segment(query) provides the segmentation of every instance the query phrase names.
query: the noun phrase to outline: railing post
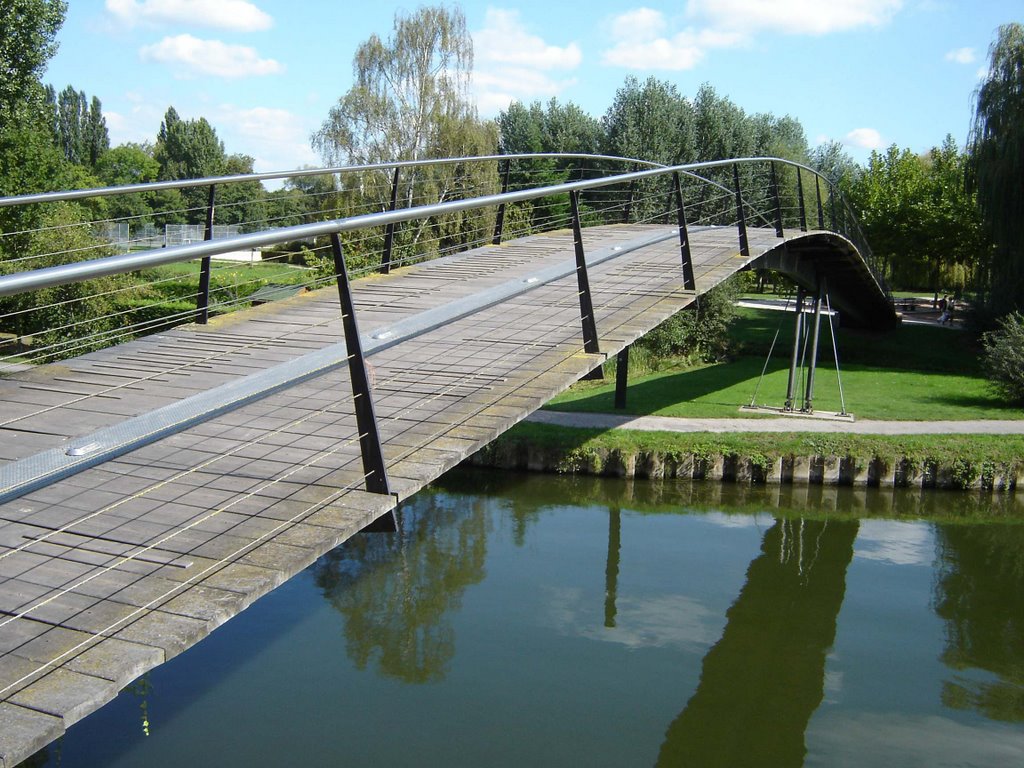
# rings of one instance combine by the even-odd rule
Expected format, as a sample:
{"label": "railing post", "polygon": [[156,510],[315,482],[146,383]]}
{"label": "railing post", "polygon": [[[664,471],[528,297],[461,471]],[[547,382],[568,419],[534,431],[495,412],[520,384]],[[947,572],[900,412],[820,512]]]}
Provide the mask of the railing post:
{"label": "railing post", "polygon": [[800,286],[797,291],[796,306],[796,318],[793,348],[791,358],[784,411],[792,411],[795,396],[797,369],[803,332],[803,313],[804,289]]}
{"label": "railing post", "polygon": [[738,170],[738,164],[733,163],[733,171],[735,190],[738,233],[739,238],[740,254],[745,257],[749,257],[749,248],[745,218],[744,204],[743,203]]}
{"label": "railing post", "polygon": [[[201,324],[207,324],[209,317],[209,300],[211,273],[211,258],[208,256],[201,258],[199,286],[197,298],[197,316],[196,323]],[[208,201],[205,226],[204,241],[208,241],[213,239],[216,185],[211,185],[208,192]]]}
{"label": "railing post", "polygon": [[[625,208],[623,214],[622,223],[624,224],[629,223],[633,204],[637,187],[637,180],[633,179],[630,183]],[[632,172],[636,172],[639,168],[635,163],[632,168]]]}
{"label": "railing post", "polygon": [[775,224],[776,236],[780,238],[784,238],[781,204],[778,179],[775,162],[771,160],[770,165],[770,175],[773,199],[775,211]]}
{"label": "railing post", "polygon": [[804,190],[802,182],[802,176],[801,169],[798,165],[796,168],[797,173],[799,209],[800,229],[801,232],[808,232],[807,222],[806,209],[804,197]]}
{"label": "railing post", "polygon": [[628,379],[629,353],[630,347],[626,346],[617,354],[616,373],[616,386],[614,398],[614,408],[620,410],[626,408]]}
{"label": "railing post", "polygon": [[690,247],[688,239],[688,228],[679,172],[673,173],[675,191],[678,208],[677,222],[678,226],[683,276],[684,290],[695,290],[695,280]]}
{"label": "railing post", "polygon": [[391,493],[382,451],[365,359],[363,354],[347,270],[340,239],[337,233],[332,233],[331,239],[347,354],[366,490],[371,493],[386,494]]}
{"label": "railing post", "polygon": [[[492,245],[500,245],[502,240],[506,205],[503,201],[498,208],[494,233],[492,240]],[[502,175],[502,179],[501,194],[505,194],[508,190],[511,160],[507,159],[505,163],[504,171]]]}
{"label": "railing post", "polygon": [[837,217],[835,197],[836,197],[834,185],[830,184],[829,195],[829,202],[831,217],[831,226],[832,230],[838,232],[839,230]]}
{"label": "railing post", "polygon": [[[589,354],[600,354],[600,350],[589,284],[586,261],[582,240],[582,230],[577,191],[573,190],[570,194],[570,200],[577,276],[584,351]],[[597,379],[603,377],[602,368],[599,366],[586,377]]]}
{"label": "railing post", "polygon": [[[381,274],[388,274],[391,268],[393,247],[395,228],[395,223],[393,222],[386,225],[384,248],[380,270]],[[396,167],[393,175],[391,197],[389,211],[394,212],[397,207],[398,190],[400,167]]]}
{"label": "railing post", "polygon": [[818,230],[825,230],[824,213],[820,185],[820,176],[816,175],[815,177],[816,189],[817,215],[818,219]]}

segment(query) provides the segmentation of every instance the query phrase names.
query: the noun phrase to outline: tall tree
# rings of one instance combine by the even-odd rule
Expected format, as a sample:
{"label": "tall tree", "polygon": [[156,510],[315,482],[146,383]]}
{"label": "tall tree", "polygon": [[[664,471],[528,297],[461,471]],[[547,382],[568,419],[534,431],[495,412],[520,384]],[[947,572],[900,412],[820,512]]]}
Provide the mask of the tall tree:
{"label": "tall tree", "polygon": [[38,91],[40,78],[48,61],[57,49],[56,34],[63,22],[67,6],[62,0],[5,0],[0,6],[0,126],[6,124],[15,110],[28,99],[31,94]]}
{"label": "tall tree", "polygon": [[995,41],[990,48],[989,74],[976,93],[976,108],[970,139],[970,151],[973,186],[977,189],[978,202],[996,247],[992,259],[986,304],[996,316],[1024,308],[1024,185],[1021,181],[1024,177],[1024,25],[1012,23],[1000,27]]}
{"label": "tall tree", "polygon": [[[167,180],[190,179],[221,175],[225,170],[226,156],[223,144],[217,136],[215,130],[205,118],[182,120],[174,108],[169,107],[161,124],[153,154],[160,166],[160,179]],[[190,223],[200,223],[204,220],[208,189],[196,187],[182,190],[181,194],[185,204],[185,218]]]}
{"label": "tall tree", "polygon": [[[392,36],[385,41],[375,34],[359,46],[353,60],[354,85],[331,109],[323,125],[311,139],[327,164],[347,163],[366,164],[488,154],[496,151],[497,139],[494,123],[481,123],[468,93],[473,57],[472,44],[463,13],[458,8],[422,7],[410,15],[396,14]],[[492,191],[497,183],[495,167],[469,163],[418,169],[401,174],[400,198],[405,208],[421,200],[440,202],[483,189]],[[432,253],[483,235],[488,214],[455,214],[442,220],[421,221],[399,233],[398,245],[428,248]],[[361,179],[359,194],[350,201],[356,210],[382,207],[390,196],[390,174]]]}
{"label": "tall tree", "polygon": [[69,162],[94,168],[101,154],[109,149],[110,143],[106,123],[98,97],[94,96],[89,100],[84,91],[77,91],[70,85],[57,94],[51,86],[46,87],[47,101],[54,113],[52,122],[55,142]]}

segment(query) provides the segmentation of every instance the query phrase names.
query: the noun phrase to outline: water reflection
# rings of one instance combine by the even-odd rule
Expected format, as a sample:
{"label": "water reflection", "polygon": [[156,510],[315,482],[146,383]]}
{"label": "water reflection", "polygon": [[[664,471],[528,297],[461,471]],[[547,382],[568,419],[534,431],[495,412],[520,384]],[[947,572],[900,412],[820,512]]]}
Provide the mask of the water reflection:
{"label": "water reflection", "polygon": [[344,631],[348,656],[358,669],[364,669],[374,659],[382,673],[412,684],[443,680],[447,666],[455,654],[455,639],[449,615],[459,609],[465,588],[482,580],[487,549],[487,521],[483,497],[469,499],[433,493],[422,493],[400,507],[395,533],[375,533],[357,537],[326,555],[313,566],[316,583],[336,610],[345,616]]}
{"label": "water reflection", "polygon": [[730,766],[748,764],[754,755],[759,766],[802,766],[806,752],[804,735],[809,719],[822,701],[826,655],[835,638],[836,620],[844,598],[846,570],[852,558],[859,523],[846,521],[781,520],[764,533],[760,556],[751,562],[744,587],[726,615],[728,622],[720,639],[704,658],[699,686],[681,714],[670,724],[656,762],[660,766]]}
{"label": "water reflection", "polygon": [[[941,658],[950,668],[961,672],[943,683],[942,700],[945,705],[957,709],[973,709],[991,719],[1010,722],[1024,722],[1024,525],[947,525],[938,528],[939,568],[935,591],[935,610],[946,622],[945,650]],[[978,675],[979,669],[990,674]]]}
{"label": "water reflection", "polygon": [[606,561],[606,574],[604,625],[607,629],[616,627],[617,601],[617,589],[619,570],[621,528],[621,510],[617,508],[609,508],[608,551]]}

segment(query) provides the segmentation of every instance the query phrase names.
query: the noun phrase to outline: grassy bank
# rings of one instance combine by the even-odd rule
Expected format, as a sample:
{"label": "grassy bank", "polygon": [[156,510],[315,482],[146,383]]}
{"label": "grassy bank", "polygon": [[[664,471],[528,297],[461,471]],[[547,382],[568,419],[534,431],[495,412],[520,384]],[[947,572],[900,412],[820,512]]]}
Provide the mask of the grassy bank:
{"label": "grassy bank", "polygon": [[[907,325],[881,335],[840,328],[836,338],[841,366],[838,375],[827,325],[822,330],[820,362],[816,376],[814,409],[837,412],[844,409],[863,419],[916,420],[1024,419],[1024,410],[1006,404],[983,377],[972,337],[963,332],[939,327]],[[742,309],[733,329],[735,356],[730,362],[686,367],[676,366],[630,379],[626,414],[709,418],[746,416],[737,407],[748,404],[781,406],[785,399],[788,376],[788,358],[793,332],[792,314],[756,309]],[[613,412],[614,378],[610,376],[603,382],[582,382],[553,400],[548,407],[557,410],[591,412]],[[768,358],[768,368],[762,380],[761,375]]]}

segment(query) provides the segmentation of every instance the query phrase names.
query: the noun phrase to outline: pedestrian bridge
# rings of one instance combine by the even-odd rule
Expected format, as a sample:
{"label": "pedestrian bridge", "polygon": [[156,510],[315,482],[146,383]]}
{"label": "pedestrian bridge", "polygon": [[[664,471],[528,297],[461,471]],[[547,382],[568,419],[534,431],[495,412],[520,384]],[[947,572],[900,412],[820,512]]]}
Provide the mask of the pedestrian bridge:
{"label": "pedestrian bridge", "polygon": [[[617,355],[624,374],[630,344],[740,270],[763,267],[782,271],[808,292],[825,295],[846,323],[883,328],[896,317],[853,217],[837,193],[814,170],[776,159],[746,159],[665,168],[612,158],[516,156],[451,160],[200,180],[0,199],[5,275],[0,278],[0,324],[12,352],[0,362],[0,662],[0,766],[17,764],[114,696],[130,681],[185,649],[329,550],[364,529],[386,529],[394,507],[564,390]],[[14,214],[167,189],[204,193],[207,241],[163,247],[108,246],[93,258],[88,243],[47,261],[15,247],[33,239]],[[249,223],[250,233],[213,240],[217,189],[303,174],[333,178],[334,200],[374,179],[387,179],[376,211],[342,215],[334,207],[286,227]],[[229,300],[217,299],[217,271],[239,268],[218,258],[299,242],[319,257],[320,271],[306,269],[310,288],[283,299],[227,313],[227,304],[252,302],[235,287]],[[109,309],[111,293],[159,291],[167,266],[194,262],[196,305],[160,318]],[[422,179],[473,164],[491,167],[486,184],[459,192]],[[514,171],[565,162],[570,181],[548,186],[510,181]],[[416,182],[444,193],[441,201],[417,198]],[[107,307],[104,323],[72,307]],[[360,256],[361,270],[345,263]]]}

